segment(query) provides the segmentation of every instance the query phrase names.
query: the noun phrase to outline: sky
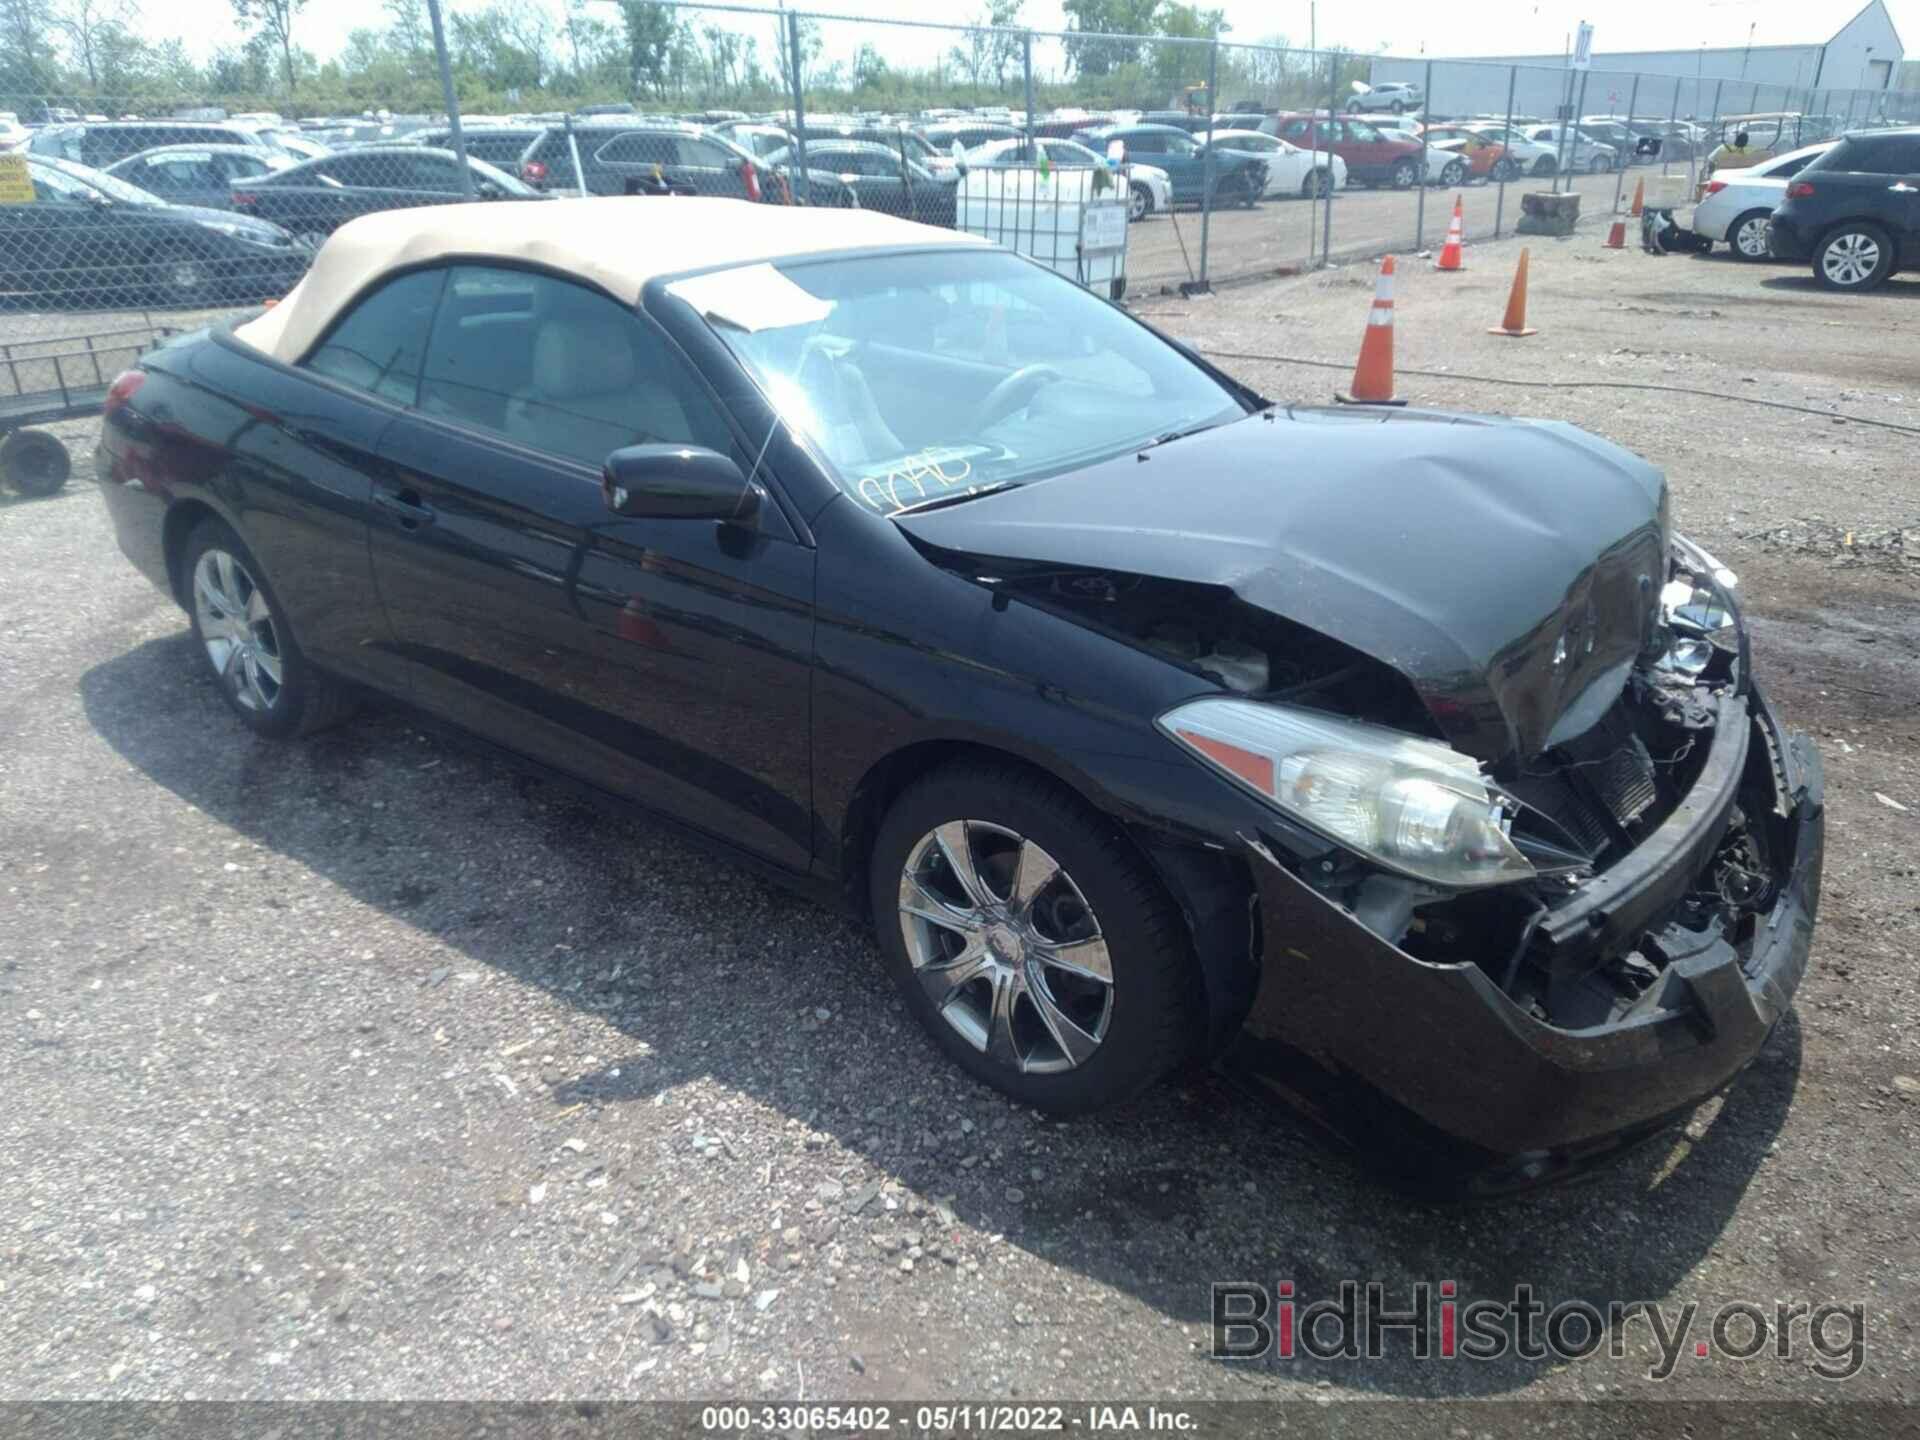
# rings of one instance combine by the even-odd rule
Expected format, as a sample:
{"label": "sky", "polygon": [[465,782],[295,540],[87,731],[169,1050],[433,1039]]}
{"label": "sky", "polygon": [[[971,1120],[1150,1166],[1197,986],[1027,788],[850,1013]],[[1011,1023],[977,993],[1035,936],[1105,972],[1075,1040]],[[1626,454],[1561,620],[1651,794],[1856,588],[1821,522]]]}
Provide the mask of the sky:
{"label": "sky", "polygon": [[[1318,41],[1369,53],[1384,43],[1393,55],[1467,56],[1560,53],[1569,32],[1585,17],[1596,24],[1595,51],[1737,47],[1750,42],[1756,45],[1819,42],[1839,28],[1857,9],[1856,0],[1829,7],[1807,5],[1804,0],[1616,0],[1578,5],[1542,0],[1502,0],[1493,4],[1444,4],[1429,0],[1371,0],[1355,3],[1320,4]],[[919,64],[942,42],[927,32],[872,26],[872,21],[926,17],[933,8],[921,0],[806,0],[812,10],[866,16],[868,27],[850,22],[828,26],[828,52],[852,51],[863,38]],[[143,26],[155,39],[187,31],[189,47],[201,58],[242,38],[226,0],[145,0]],[[383,25],[382,0],[309,0],[295,24],[299,45],[323,59],[338,51],[353,29]],[[1225,12],[1233,40],[1262,41],[1278,34],[1303,47],[1309,38],[1309,0],[1215,0]],[[1920,0],[1887,0],[1910,59],[1920,59]],[[1059,0],[1026,0],[1021,20],[1037,30],[1064,28]],[[758,32],[766,22],[709,12],[709,18]],[[985,4],[963,3],[942,11],[958,18],[985,11]],[[485,0],[442,0],[445,11],[481,8]],[[562,0],[535,0],[559,15]],[[588,0],[612,19],[615,6]],[[189,14],[207,22],[180,25]]]}

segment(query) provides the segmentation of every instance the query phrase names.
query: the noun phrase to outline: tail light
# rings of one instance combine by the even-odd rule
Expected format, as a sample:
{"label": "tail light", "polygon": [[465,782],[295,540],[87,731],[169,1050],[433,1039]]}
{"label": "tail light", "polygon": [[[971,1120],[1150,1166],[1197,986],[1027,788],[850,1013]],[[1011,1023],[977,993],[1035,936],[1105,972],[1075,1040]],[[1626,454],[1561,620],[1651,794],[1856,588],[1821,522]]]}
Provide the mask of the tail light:
{"label": "tail light", "polygon": [[1786,197],[1790,199],[1809,198],[1816,193],[1814,184],[1810,181],[1798,180],[1790,184],[1786,192]]}
{"label": "tail light", "polygon": [[256,195],[250,192],[234,191],[231,195],[231,201],[236,208],[252,208],[257,206],[258,200]]}
{"label": "tail light", "polygon": [[529,161],[522,164],[521,169],[521,179],[530,184],[537,184],[547,179],[548,171],[544,163],[536,161]]}
{"label": "tail light", "polygon": [[103,412],[109,416],[131,401],[147,378],[146,372],[137,368],[124,371],[115,378],[108,390],[103,403]]}
{"label": "tail light", "polygon": [[1722,190],[1726,188],[1727,182],[1719,180],[1714,180],[1707,183],[1704,193],[1707,197],[1718,193]]}

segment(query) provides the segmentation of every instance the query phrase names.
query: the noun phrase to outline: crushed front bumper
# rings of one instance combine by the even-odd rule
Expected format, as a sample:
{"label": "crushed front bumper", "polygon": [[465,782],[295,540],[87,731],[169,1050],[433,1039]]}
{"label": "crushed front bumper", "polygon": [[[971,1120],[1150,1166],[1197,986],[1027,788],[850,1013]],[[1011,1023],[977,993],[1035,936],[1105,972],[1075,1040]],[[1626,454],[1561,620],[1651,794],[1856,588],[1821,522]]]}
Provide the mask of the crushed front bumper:
{"label": "crushed front bumper", "polygon": [[1822,772],[1812,741],[1781,729],[1757,692],[1727,700],[1703,771],[1677,809],[1627,857],[1550,909],[1539,927],[1548,944],[1615,954],[1660,931],[1709,866],[1731,824],[1768,827],[1772,888],[1769,908],[1667,965],[1646,996],[1618,1021],[1582,1029],[1555,1028],[1509,999],[1492,977],[1504,964],[1426,963],[1389,943],[1287,870],[1256,840],[1249,848],[1262,929],[1261,979],[1233,1063],[1386,1165],[1395,1179],[1427,1190],[1498,1192],[1551,1180],[1659,1130],[1737,1075],[1753,1058],[1788,1005],[1807,965],[1823,857]]}

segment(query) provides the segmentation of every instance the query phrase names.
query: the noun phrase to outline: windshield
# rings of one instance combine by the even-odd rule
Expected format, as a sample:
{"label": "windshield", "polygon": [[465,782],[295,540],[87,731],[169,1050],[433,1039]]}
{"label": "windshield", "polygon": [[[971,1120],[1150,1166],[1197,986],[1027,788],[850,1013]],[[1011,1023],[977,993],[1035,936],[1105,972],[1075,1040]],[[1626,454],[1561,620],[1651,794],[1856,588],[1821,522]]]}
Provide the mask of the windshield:
{"label": "windshield", "polygon": [[880,514],[983,487],[1026,483],[1138,449],[1160,438],[1241,418],[1246,409],[1231,391],[1144,327],[1067,279],[1005,252],[944,250],[748,267],[678,281],[670,290],[702,312],[787,421],[814,441],[849,495]]}

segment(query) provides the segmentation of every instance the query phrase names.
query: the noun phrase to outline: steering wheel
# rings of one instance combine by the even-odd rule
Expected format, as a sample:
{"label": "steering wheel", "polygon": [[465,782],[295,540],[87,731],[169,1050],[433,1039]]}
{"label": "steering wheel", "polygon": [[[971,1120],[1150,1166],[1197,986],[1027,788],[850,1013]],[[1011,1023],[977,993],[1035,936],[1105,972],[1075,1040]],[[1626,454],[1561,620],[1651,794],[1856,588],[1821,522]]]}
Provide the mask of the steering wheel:
{"label": "steering wheel", "polygon": [[996,384],[979,403],[974,414],[972,425],[975,430],[986,429],[1012,413],[1026,403],[1036,391],[1046,385],[1062,381],[1065,377],[1054,367],[1041,363],[1024,365]]}

